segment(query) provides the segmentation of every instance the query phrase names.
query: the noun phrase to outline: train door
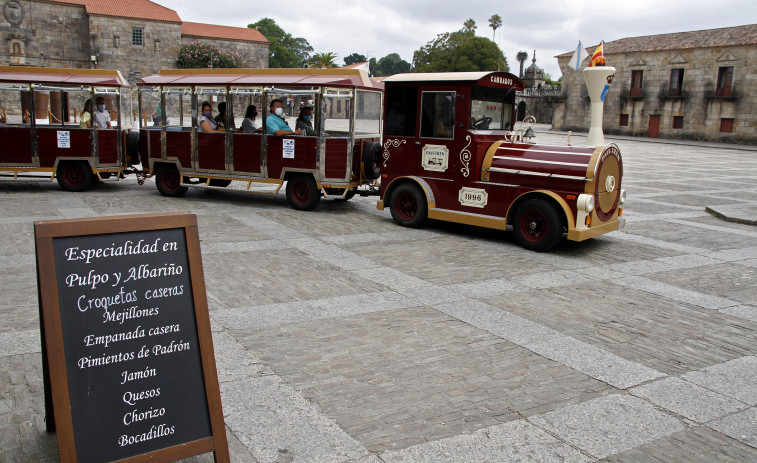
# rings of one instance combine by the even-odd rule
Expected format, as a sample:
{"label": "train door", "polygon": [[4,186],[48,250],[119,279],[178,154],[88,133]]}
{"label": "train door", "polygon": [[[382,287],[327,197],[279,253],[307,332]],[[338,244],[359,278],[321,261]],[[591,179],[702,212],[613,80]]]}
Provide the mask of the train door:
{"label": "train door", "polygon": [[[30,99],[29,84],[0,84],[0,142],[3,148],[0,152],[0,166],[18,167],[16,166],[34,167],[36,160],[32,152],[30,118],[28,108]],[[24,104],[24,96],[26,96],[26,104]]]}
{"label": "train door", "polygon": [[418,124],[419,90],[416,84],[386,86],[385,95],[385,108],[384,131],[382,151],[383,160],[382,171],[386,173],[387,182],[382,181],[382,189],[397,176],[415,176],[421,170],[416,159],[420,144],[416,138]]}
{"label": "train door", "polygon": [[424,178],[428,183],[436,185],[436,207],[447,209],[456,207],[456,196],[445,192],[456,192],[454,185],[460,165],[458,142],[463,136],[465,132],[463,125],[456,123],[457,107],[457,93],[454,87],[421,87],[421,93],[418,136],[416,140],[418,175]]}

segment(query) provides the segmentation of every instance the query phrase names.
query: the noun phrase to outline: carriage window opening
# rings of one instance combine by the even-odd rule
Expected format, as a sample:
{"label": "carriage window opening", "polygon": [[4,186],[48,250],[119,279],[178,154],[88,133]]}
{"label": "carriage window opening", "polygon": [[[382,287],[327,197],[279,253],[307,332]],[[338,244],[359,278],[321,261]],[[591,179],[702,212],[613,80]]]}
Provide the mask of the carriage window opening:
{"label": "carriage window opening", "polygon": [[515,88],[506,89],[478,86],[472,87],[470,120],[468,125],[470,129],[479,130],[508,130],[512,129],[512,124],[513,110],[515,99]]}
{"label": "carriage window opening", "polygon": [[436,138],[453,138],[454,133],[455,113],[455,92],[422,92],[421,119],[421,137]]}
{"label": "carriage window opening", "polygon": [[417,108],[418,91],[417,87],[411,86],[391,86],[386,91],[386,109],[385,134],[389,136],[414,136],[416,132]]}

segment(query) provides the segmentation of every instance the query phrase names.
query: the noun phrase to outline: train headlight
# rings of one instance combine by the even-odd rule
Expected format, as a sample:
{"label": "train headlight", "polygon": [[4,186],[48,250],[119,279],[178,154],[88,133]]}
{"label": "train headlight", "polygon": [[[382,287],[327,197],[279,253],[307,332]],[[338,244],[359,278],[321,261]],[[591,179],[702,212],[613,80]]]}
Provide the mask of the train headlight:
{"label": "train headlight", "polygon": [[588,213],[593,212],[595,205],[595,200],[593,195],[586,194],[582,194],[578,196],[577,203],[577,208]]}
{"label": "train headlight", "polygon": [[626,191],[625,189],[621,189],[620,193],[619,204],[623,205],[626,199]]}

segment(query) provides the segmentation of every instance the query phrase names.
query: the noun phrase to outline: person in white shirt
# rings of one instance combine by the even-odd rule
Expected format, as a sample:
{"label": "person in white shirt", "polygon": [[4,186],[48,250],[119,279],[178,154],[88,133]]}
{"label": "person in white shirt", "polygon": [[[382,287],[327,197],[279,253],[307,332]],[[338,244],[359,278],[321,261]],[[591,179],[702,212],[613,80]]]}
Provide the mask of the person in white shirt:
{"label": "person in white shirt", "polygon": [[207,101],[202,103],[201,108],[201,114],[198,120],[198,132],[224,132],[224,129],[218,126],[212,115],[212,105]]}
{"label": "person in white shirt", "polygon": [[111,129],[112,127],[109,114],[106,109],[105,101],[103,97],[98,97],[96,100],[96,105],[95,109],[93,113],[94,124],[96,128],[105,129]]}

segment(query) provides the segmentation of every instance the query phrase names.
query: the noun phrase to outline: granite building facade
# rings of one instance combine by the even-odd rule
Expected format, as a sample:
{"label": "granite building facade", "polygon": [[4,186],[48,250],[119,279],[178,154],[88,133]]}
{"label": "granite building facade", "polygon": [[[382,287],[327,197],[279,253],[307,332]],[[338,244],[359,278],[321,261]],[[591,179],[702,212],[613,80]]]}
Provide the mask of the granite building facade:
{"label": "granite building facade", "polygon": [[[603,126],[606,133],[629,135],[745,143],[757,143],[757,24],[725,28],[627,38],[604,43],[604,52],[608,65],[617,69],[612,85],[605,100]],[[575,71],[568,66],[572,53],[556,56],[563,74],[563,101],[554,112],[553,128],[564,130],[589,130],[590,103],[581,70]]]}
{"label": "granite building facade", "polygon": [[186,42],[199,41],[239,52],[246,68],[268,68],[268,40],[255,29],[183,22],[175,11],[148,0],[137,0],[121,3],[104,0],[5,0],[3,4],[3,16],[0,20],[0,64],[58,67],[118,69],[132,83],[147,75],[153,74],[164,68],[174,68],[181,45]]}

